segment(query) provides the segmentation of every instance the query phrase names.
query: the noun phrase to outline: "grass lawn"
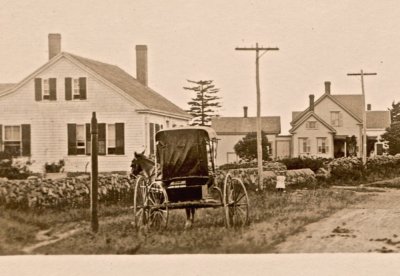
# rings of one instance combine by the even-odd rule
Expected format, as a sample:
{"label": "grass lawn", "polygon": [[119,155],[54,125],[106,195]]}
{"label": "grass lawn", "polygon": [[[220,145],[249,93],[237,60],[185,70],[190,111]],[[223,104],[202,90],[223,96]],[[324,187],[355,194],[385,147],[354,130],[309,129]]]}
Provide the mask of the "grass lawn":
{"label": "grass lawn", "polygon": [[225,229],[223,208],[213,209],[202,209],[197,211],[195,223],[192,229],[184,231],[185,214],[184,210],[171,210],[168,229],[161,231],[137,232],[131,225],[133,210],[116,206],[100,206],[100,231],[94,235],[89,229],[89,210],[82,209],[66,211],[32,211],[0,210],[0,254],[6,255],[13,254],[21,254],[21,248],[37,243],[37,232],[46,229],[59,229],[68,225],[79,224],[82,230],[71,236],[55,243],[37,249],[32,253],[47,254],[169,254],[192,253],[266,253],[271,252],[275,244],[283,241],[286,237],[302,230],[305,225],[319,220],[348,205],[369,198],[368,194],[345,190],[323,189],[315,190],[293,190],[281,195],[271,192],[263,195],[250,193],[250,210],[251,226],[241,229]]}

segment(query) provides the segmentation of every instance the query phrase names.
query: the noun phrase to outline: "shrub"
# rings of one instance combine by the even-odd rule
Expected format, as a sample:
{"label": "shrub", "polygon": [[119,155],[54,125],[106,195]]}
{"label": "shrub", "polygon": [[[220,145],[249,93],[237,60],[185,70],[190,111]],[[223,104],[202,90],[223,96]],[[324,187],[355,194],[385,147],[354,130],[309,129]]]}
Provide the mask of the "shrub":
{"label": "shrub", "polygon": [[286,185],[296,185],[307,186],[312,185],[316,183],[316,179],[315,174],[311,169],[305,168],[307,169],[289,170],[286,173]]}
{"label": "shrub", "polygon": [[329,164],[329,168],[331,172],[331,175],[334,180],[355,181],[361,180],[365,177],[365,172],[364,167],[360,158],[354,157],[341,157],[343,158],[333,159]]}
{"label": "shrub", "polygon": [[56,173],[61,172],[65,164],[64,160],[59,160],[59,162],[57,164],[54,162],[50,164],[46,162],[45,165],[45,169],[46,173]]}
{"label": "shrub", "polygon": [[[72,208],[89,207],[90,201],[89,194],[90,180],[88,176],[83,176],[76,178],[68,178],[56,180],[46,179],[41,179],[5,181],[0,182],[0,204],[8,208],[19,209],[37,208],[41,209],[46,208],[60,209],[67,208]],[[129,178],[116,175],[110,176],[99,176],[98,181],[98,188],[99,202],[105,204],[113,204],[117,203],[132,204],[133,200],[133,188]]]}
{"label": "shrub", "polygon": [[278,161],[281,162],[286,165],[287,169],[290,170],[304,169],[308,168],[312,170],[315,174],[319,169],[324,167],[326,162],[327,162],[327,159],[320,158],[304,157],[297,157],[293,158],[285,158]]}
{"label": "shrub", "polygon": [[31,173],[28,168],[29,163],[28,162],[24,163],[19,161],[15,161],[9,154],[2,152],[0,154],[0,177],[5,177],[9,179],[26,179]]}
{"label": "shrub", "polygon": [[[247,168],[257,168],[258,165],[256,160],[251,162],[231,163],[225,164],[218,167],[219,170],[244,169]],[[285,170],[287,169],[285,165],[279,162],[269,161],[263,161],[263,170],[266,171],[278,171]]]}

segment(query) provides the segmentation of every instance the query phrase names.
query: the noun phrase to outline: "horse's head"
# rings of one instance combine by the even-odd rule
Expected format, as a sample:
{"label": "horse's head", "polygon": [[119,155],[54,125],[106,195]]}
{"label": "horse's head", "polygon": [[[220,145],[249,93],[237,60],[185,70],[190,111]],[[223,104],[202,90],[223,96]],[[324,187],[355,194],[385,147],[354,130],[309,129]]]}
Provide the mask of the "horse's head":
{"label": "horse's head", "polygon": [[134,152],[134,158],[131,163],[131,174],[135,176],[138,175],[144,171],[147,175],[149,175],[154,166],[154,162],[144,155],[144,151],[141,153]]}

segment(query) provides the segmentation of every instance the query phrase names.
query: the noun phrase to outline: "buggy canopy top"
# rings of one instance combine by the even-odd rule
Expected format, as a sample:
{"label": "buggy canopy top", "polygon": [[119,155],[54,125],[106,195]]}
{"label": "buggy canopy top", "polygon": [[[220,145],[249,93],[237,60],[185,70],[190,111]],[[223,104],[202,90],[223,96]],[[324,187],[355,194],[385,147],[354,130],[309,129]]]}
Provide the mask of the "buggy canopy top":
{"label": "buggy canopy top", "polygon": [[157,149],[157,158],[161,166],[162,178],[163,181],[172,181],[175,179],[181,179],[198,177],[203,178],[209,176],[209,159],[210,157],[207,151],[211,151],[210,142],[216,141],[216,133],[212,128],[204,127],[183,127],[158,131],[156,135]]}

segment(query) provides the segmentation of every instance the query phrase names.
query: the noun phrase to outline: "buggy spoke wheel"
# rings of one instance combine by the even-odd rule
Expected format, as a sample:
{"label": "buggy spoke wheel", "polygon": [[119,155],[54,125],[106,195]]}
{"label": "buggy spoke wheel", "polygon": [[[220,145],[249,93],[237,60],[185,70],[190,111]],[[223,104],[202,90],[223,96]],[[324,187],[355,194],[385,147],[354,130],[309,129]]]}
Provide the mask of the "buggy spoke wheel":
{"label": "buggy spoke wheel", "polygon": [[165,190],[159,182],[153,182],[148,189],[148,211],[149,209],[148,223],[149,227],[156,229],[161,229],[167,227],[169,214],[168,207],[168,198]]}
{"label": "buggy spoke wheel", "polygon": [[142,176],[138,176],[136,179],[135,183],[134,194],[134,224],[136,229],[147,224],[148,213],[147,202],[147,180],[146,178]]}
{"label": "buggy spoke wheel", "polygon": [[227,227],[239,227],[247,225],[249,222],[249,214],[248,216],[249,208],[249,201],[247,192],[245,187],[241,180],[237,178],[232,178],[230,174],[228,174],[225,179],[224,186],[224,192],[223,196],[226,221]]}

